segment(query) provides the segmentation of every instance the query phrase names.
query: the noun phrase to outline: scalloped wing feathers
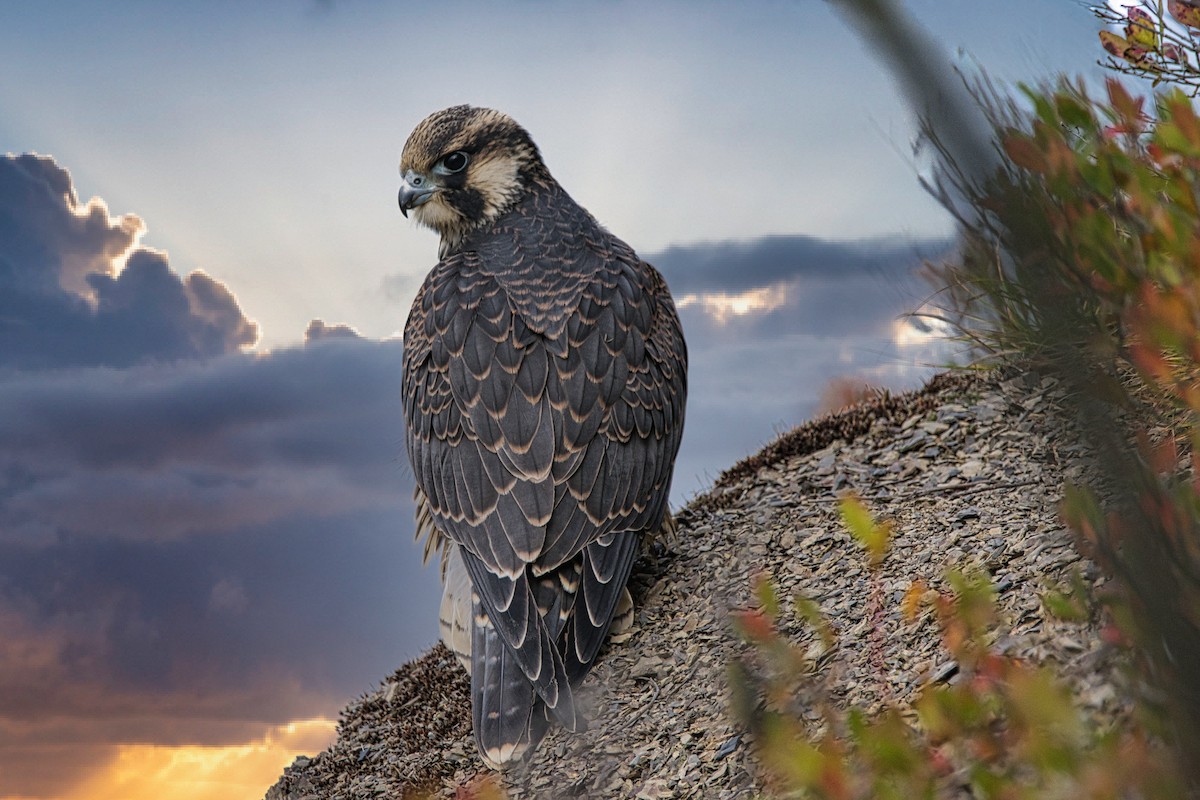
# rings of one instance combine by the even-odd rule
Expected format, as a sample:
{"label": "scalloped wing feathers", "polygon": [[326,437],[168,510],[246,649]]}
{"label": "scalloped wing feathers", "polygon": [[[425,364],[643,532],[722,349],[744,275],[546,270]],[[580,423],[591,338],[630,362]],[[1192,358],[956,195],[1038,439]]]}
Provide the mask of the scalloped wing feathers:
{"label": "scalloped wing feathers", "polygon": [[[686,350],[675,310],[662,277],[554,185],[534,192],[487,228],[475,232],[435,267],[419,291],[406,326],[403,382],[408,448],[419,490],[426,496],[428,529],[443,533],[459,547],[489,627],[472,635],[472,668],[477,738],[481,751],[496,764],[518,757],[541,737],[546,710],[569,730],[583,726],[571,693],[596,658],[644,533],[657,530],[666,515],[672,467],[682,432],[686,386]],[[511,708],[535,699],[534,706],[513,716]],[[514,669],[527,681],[519,690]]]}

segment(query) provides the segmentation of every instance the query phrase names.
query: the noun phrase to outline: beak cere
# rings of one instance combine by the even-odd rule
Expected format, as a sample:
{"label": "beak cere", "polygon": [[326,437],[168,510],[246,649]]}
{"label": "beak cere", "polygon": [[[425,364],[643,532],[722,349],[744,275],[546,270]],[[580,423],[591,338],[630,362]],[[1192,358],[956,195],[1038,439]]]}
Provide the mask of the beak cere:
{"label": "beak cere", "polygon": [[408,211],[429,201],[437,189],[427,178],[410,170],[405,175],[400,188],[398,200],[401,212],[407,219]]}

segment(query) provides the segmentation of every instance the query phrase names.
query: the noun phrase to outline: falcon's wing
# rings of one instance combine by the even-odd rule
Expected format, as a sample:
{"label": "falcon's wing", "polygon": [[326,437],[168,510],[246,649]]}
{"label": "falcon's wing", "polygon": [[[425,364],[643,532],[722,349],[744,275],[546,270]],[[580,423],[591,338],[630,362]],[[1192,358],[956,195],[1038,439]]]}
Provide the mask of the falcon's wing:
{"label": "falcon's wing", "polygon": [[[564,727],[574,730],[580,725],[562,658],[554,643],[563,628],[556,616],[544,623],[526,569],[539,556],[555,498],[554,476],[557,435],[561,429],[561,416],[551,407],[546,385],[551,374],[545,340],[513,313],[507,296],[473,251],[443,260],[428,277],[417,298],[406,329],[404,377],[408,447],[418,488],[424,493],[435,527],[456,542],[482,605],[505,647],[503,657],[521,670]],[[481,669],[481,656],[473,658],[473,673]]]}
{"label": "falcon's wing", "polygon": [[[686,390],[687,353],[678,318],[662,275],[618,242],[614,260],[622,267],[612,275],[616,290],[605,305],[602,297],[592,298],[592,307],[602,308],[587,339],[580,342],[579,350],[597,340],[613,358],[613,393],[604,395],[598,435],[588,444],[575,484],[583,489],[575,514],[583,513],[596,532],[584,547],[574,611],[567,626],[565,656],[570,680],[577,682],[587,673],[606,637],[615,609],[635,559],[643,533],[654,533],[669,523],[668,497],[674,461],[682,436]],[[594,480],[587,469],[598,462]],[[577,406],[568,408],[573,417]]]}
{"label": "falcon's wing", "polygon": [[[658,528],[666,512],[672,464],[682,433],[686,356],[677,316],[660,275],[609,236],[581,251],[560,254],[541,246],[542,259],[560,259],[528,274],[575,277],[536,290],[536,284],[498,276],[484,260],[521,264],[521,251],[463,251],[440,262],[422,287],[406,327],[404,379],[409,451],[418,485],[425,494],[436,526],[459,544],[481,602],[497,634],[541,698],[567,728],[577,727],[564,655],[554,643],[565,639],[568,620],[576,611],[566,655],[571,679],[578,680],[594,660],[635,556],[641,532]],[[538,579],[583,558],[574,587],[565,573],[555,589],[563,598],[549,603]]]}

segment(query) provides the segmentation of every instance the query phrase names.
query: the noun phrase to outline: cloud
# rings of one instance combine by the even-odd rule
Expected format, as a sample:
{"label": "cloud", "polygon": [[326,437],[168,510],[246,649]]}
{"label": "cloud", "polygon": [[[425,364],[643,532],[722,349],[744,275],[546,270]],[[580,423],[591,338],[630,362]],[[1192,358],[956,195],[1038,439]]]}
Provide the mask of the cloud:
{"label": "cloud", "polygon": [[304,339],[305,343],[334,338],[362,338],[360,334],[351,326],[344,324],[338,324],[330,325],[319,319],[312,319],[306,330]]}
{"label": "cloud", "polygon": [[0,155],[0,367],[33,368],[89,366],[123,367],[141,363],[201,358],[237,351],[257,341],[257,327],[243,315],[231,291],[199,270],[183,278],[171,270],[166,254],[136,246],[146,227],[134,214],[111,218],[103,201],[94,198],[81,206],[66,171],[48,157]]}
{"label": "cloud", "polygon": [[43,290],[56,286],[67,292],[83,295],[87,292],[86,276],[95,273],[110,274],[114,264],[134,246],[145,230],[142,221],[132,213],[113,220],[104,201],[94,197],[81,207],[68,174],[50,158],[31,154],[16,156],[9,154],[0,159],[0,242],[4,242],[0,257],[6,286],[17,282]]}
{"label": "cloud", "polygon": [[[411,484],[402,457],[398,384],[399,344],[333,339],[265,356],[227,355],[203,363],[113,370],[87,369],[9,374],[0,388],[0,741],[50,740],[67,719],[81,748],[124,742],[227,744],[245,740],[263,724],[330,713],[436,639],[437,569],[422,569],[412,534]],[[21,754],[0,746],[0,772]],[[2,733],[16,724],[24,735],[11,739]]]}
{"label": "cloud", "polygon": [[897,319],[923,305],[932,291],[920,271],[925,261],[947,251],[950,243],[943,241],[833,243],[802,236],[774,236],[754,241],[671,247],[646,259],[659,266],[670,286],[690,343],[704,347],[754,342],[764,348],[779,347],[779,337],[802,335],[831,339],[839,337],[893,339]]}
{"label": "cloud", "polygon": [[721,292],[736,294],[747,290],[794,281],[837,281],[864,275],[890,275],[909,270],[922,259],[932,257],[948,248],[948,243],[942,240],[906,242],[893,240],[833,242],[802,235],[776,235],[750,240],[672,246],[647,257],[667,278],[676,297],[694,293]]}
{"label": "cloud", "polygon": [[[422,568],[413,538],[411,484],[404,462],[399,404],[400,344],[335,338],[264,356],[233,354],[206,361],[115,370],[97,368],[9,373],[0,384],[0,726],[22,725],[22,741],[71,719],[81,745],[126,742],[228,743],[242,741],[263,724],[333,712],[384,674],[436,640],[437,571]],[[0,772],[16,756],[0,746]]]}
{"label": "cloud", "polygon": [[136,246],[144,226],[133,215],[114,220],[100,199],[79,205],[67,172],[45,157],[0,158],[0,657],[0,768],[6,791],[62,797],[80,775],[138,744],[233,746],[263,737],[264,726],[329,714],[436,639],[437,570],[422,569],[413,533],[412,486],[405,463],[399,389],[402,344],[364,340],[346,326],[313,321],[305,345],[262,354],[242,351],[258,335],[228,288],[200,271],[181,278],[163,254]]}
{"label": "cloud", "polygon": [[24,372],[6,378],[0,401],[0,541],[34,541],[46,527],[52,535],[86,532],[112,537],[163,540],[202,530],[227,530],[290,513],[316,513],[393,504],[403,457],[399,394],[401,344],[339,339],[260,356],[236,354],[200,363],[143,366],[121,370],[97,368]]}
{"label": "cloud", "polygon": [[717,473],[816,412],[823,387],[834,378],[849,377],[874,385],[897,389],[914,387],[948,359],[944,341],[918,332],[904,315],[920,307],[931,291],[919,273],[923,260],[944,252],[950,246],[944,241],[833,243],[802,236],[775,236],[755,241],[674,246],[646,257],[663,271],[677,303],[689,347],[689,398],[684,440],[676,466],[673,492],[678,499],[702,491]]}

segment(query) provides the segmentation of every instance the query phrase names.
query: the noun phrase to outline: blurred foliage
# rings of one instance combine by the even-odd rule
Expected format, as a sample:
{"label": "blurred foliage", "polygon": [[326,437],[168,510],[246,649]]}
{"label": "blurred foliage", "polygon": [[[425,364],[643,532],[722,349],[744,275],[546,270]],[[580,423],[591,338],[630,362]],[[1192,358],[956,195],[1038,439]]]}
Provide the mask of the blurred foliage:
{"label": "blurred foliage", "polygon": [[[1200,89],[1193,29],[1200,20],[1195,3],[1152,4],[1119,13],[1125,36],[1105,32],[1100,39],[1122,60],[1114,67],[1177,86],[1153,97],[1139,97],[1112,79],[1100,100],[1067,79],[1012,99],[982,85],[977,94],[995,132],[1000,165],[986,176],[957,163],[930,131],[944,168],[931,188],[960,222],[961,251],[938,269],[949,317],[985,358],[1048,372],[1059,378],[1080,439],[1094,457],[1086,485],[1068,486],[1062,509],[1083,550],[1114,578],[1101,601],[1111,622],[1101,633],[1108,641],[1130,645],[1140,714],[1125,732],[1097,732],[1047,673],[987,648],[992,605],[986,584],[958,574],[934,600],[946,645],[962,673],[954,685],[929,687],[914,707],[915,719],[894,708],[869,717],[861,709],[840,713],[805,685],[814,669],[779,639],[769,604],[755,610],[755,657],[765,668],[738,667],[738,713],[759,734],[763,757],[781,792],[826,797],[934,797],[966,791],[977,797],[1177,797],[1200,786],[1200,423],[1200,120],[1185,89]],[[842,515],[876,571],[886,554],[887,530],[864,519],[864,509],[849,502]],[[1047,610],[1077,620],[1089,614],[1079,585],[1043,598]],[[929,591],[918,584],[905,595],[901,608],[911,616]],[[802,723],[816,709],[821,719],[816,731]]]}
{"label": "blurred foliage", "polygon": [[1136,97],[1115,80],[1107,83],[1106,98],[1096,102],[1081,87],[1064,82],[1051,90],[1026,92],[1031,112],[992,108],[1006,160],[996,179],[975,193],[973,202],[987,213],[967,229],[963,260],[945,271],[976,339],[999,351],[1021,353],[1062,378],[1084,439],[1095,455],[1096,475],[1087,486],[1069,487],[1063,510],[1086,552],[1117,579],[1118,592],[1108,600],[1125,637],[1136,644],[1148,703],[1158,707],[1162,735],[1176,747],[1193,785],[1200,785],[1200,491],[1195,464],[1200,408],[1200,119],[1186,94],[1176,88],[1150,99]]}
{"label": "blurred foliage", "polygon": [[[754,735],[772,796],[856,800],[860,798],[934,798],[966,795],[979,798],[1178,798],[1183,791],[1154,742],[1139,732],[1102,731],[1074,707],[1070,694],[1048,671],[996,652],[989,643],[995,620],[994,589],[985,576],[948,573],[948,591],[934,591],[916,581],[902,603],[905,618],[914,625],[926,609],[937,614],[945,647],[958,666],[950,682],[929,684],[909,711],[893,705],[871,716],[860,707],[842,711],[819,690],[817,663],[781,633],[783,602],[768,579],[758,578],[753,591],[756,607],[736,614],[736,627],[753,649],[732,667],[733,713]],[[862,504],[850,498],[843,503],[843,518],[868,551],[868,562],[876,581],[889,534],[887,526],[864,520]],[[797,597],[796,613],[811,624],[814,620],[812,601]],[[818,619],[813,627],[820,640],[832,647],[830,624]],[[1073,591],[1062,596],[1062,603],[1074,604]]]}

